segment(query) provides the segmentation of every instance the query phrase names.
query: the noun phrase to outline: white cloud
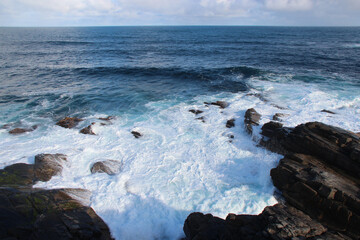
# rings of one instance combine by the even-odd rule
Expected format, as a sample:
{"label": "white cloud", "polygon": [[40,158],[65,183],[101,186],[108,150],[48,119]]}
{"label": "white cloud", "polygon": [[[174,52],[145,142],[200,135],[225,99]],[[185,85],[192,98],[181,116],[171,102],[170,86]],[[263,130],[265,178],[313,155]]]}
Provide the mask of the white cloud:
{"label": "white cloud", "polygon": [[272,10],[289,11],[301,11],[308,10],[312,9],[313,5],[312,0],[265,0],[265,5],[268,9]]}

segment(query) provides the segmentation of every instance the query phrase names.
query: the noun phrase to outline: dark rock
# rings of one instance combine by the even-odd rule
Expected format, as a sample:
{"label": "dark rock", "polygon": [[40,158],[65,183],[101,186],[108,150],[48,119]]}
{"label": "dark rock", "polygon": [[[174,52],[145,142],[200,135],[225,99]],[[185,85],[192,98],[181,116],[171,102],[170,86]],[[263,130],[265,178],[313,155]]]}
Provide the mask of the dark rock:
{"label": "dark rock", "polygon": [[203,113],[204,112],[200,110],[190,109],[189,112],[194,113],[196,115]]}
{"label": "dark rock", "polygon": [[227,121],[226,126],[228,128],[236,127],[235,126],[235,119],[231,119]]}
{"label": "dark rock", "polygon": [[[59,239],[112,239],[108,228],[101,218],[89,207],[84,205],[79,199],[83,197],[88,199],[90,192],[80,189],[63,189],[49,190],[33,189],[25,190],[10,188],[0,188],[0,239]],[[73,199],[74,193],[77,199]]]}
{"label": "dark rock", "polygon": [[37,127],[39,126],[35,125],[30,128],[16,128],[9,131],[9,133],[15,135],[24,133],[29,132],[31,132],[37,129]]}
{"label": "dark rock", "polygon": [[112,120],[116,118],[115,116],[109,116],[105,118],[100,118],[102,117],[98,118],[99,120],[108,121]]}
{"label": "dark rock", "polygon": [[209,105],[214,105],[218,106],[222,109],[223,109],[229,106],[229,103],[228,103],[224,101],[218,101],[209,103],[208,102],[204,102],[204,104]]}
{"label": "dark rock", "polygon": [[135,138],[139,138],[143,136],[142,134],[136,131],[131,131],[131,132]]}
{"label": "dark rock", "polygon": [[253,128],[251,127],[259,125],[259,123],[261,116],[255,109],[251,108],[245,112],[245,115],[244,119],[245,127],[246,131],[250,134],[252,134],[253,130]]}
{"label": "dark rock", "polygon": [[184,224],[184,232],[187,240],[198,239],[206,240],[227,239],[261,240],[270,239],[302,239],[322,236],[327,230],[323,225],[307,216],[302,212],[292,207],[281,204],[277,204],[270,207],[266,207],[260,215],[241,215],[229,214],[225,220],[212,216],[211,214],[193,213],[189,215]]}
{"label": "dark rock", "polygon": [[20,163],[11,165],[6,167],[2,170],[0,170],[0,186],[5,187],[27,186],[28,187],[32,186],[37,181],[46,181],[50,180],[52,176],[60,174],[62,170],[62,165],[66,160],[66,155],[60,154],[40,154],[35,156],[35,164],[30,164]]}
{"label": "dark rock", "polygon": [[8,129],[12,126],[14,125],[10,123],[9,124],[5,124],[0,128],[3,129]]}
{"label": "dark rock", "polygon": [[79,122],[83,121],[84,120],[79,118],[73,117],[75,118],[69,117],[65,117],[65,118],[57,122],[56,125],[66,128],[72,128],[76,126]]}
{"label": "dark rock", "polygon": [[80,130],[80,133],[84,134],[95,135],[97,135],[93,132],[92,127],[92,125],[96,124],[94,123],[92,123],[92,124],[84,128]]}
{"label": "dark rock", "polygon": [[104,161],[96,162],[91,168],[91,173],[106,173],[109,175],[114,175],[119,173],[121,169],[122,165],[123,164],[119,161],[113,160],[108,160]]}
{"label": "dark rock", "polygon": [[67,159],[66,155],[60,154],[40,154],[35,156],[35,162],[34,167],[35,177],[37,180],[44,181],[49,181],[53,175],[54,176],[60,174],[62,170],[62,166],[67,160]]}
{"label": "dark rock", "polygon": [[290,116],[288,114],[278,113],[277,113],[275,114],[274,115],[272,119],[275,121],[282,121],[282,117]]}
{"label": "dark rock", "polygon": [[320,111],[322,112],[331,114],[335,114],[337,113],[324,109]]}
{"label": "dark rock", "polygon": [[257,98],[266,103],[267,102],[269,101],[261,94],[259,93],[249,93],[245,95],[248,96],[253,96]]}
{"label": "dark rock", "polygon": [[205,119],[202,115],[202,117],[195,118],[198,120],[200,120],[204,123],[205,123]]}

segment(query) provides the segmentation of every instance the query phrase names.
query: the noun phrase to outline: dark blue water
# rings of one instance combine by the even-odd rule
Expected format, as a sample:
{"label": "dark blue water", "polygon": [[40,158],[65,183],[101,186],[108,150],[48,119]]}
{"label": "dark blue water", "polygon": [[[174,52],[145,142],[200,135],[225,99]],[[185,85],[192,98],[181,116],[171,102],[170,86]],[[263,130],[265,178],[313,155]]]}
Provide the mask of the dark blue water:
{"label": "dark blue water", "polygon": [[[292,74],[291,78],[283,78],[284,81],[298,81],[351,86],[358,92],[360,87],[360,28],[306,28],[284,27],[85,27],[83,28],[0,28],[0,106],[4,109],[14,104],[22,109],[41,115],[46,113],[56,118],[66,115],[84,115],[94,112],[110,114],[132,111],[144,111],[144,106],[147,102],[173,98],[186,101],[197,95],[209,95],[221,92],[237,92],[250,90],[245,79],[256,77],[267,82],[270,76]],[[45,98],[57,105],[49,108],[37,108]],[[17,116],[8,117],[0,116],[4,122],[14,120]]]}

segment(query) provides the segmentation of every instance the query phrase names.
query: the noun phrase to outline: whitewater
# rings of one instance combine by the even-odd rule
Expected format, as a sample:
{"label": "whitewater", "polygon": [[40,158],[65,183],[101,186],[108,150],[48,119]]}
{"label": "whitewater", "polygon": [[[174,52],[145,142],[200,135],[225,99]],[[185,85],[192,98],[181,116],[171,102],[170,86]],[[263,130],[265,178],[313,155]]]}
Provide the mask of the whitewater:
{"label": "whitewater", "polygon": [[[93,39],[109,38],[99,43],[81,42],[84,29],[39,30],[49,41],[27,40],[26,44],[34,47],[18,50],[23,40],[14,43],[18,29],[6,34],[0,44],[14,48],[2,48],[0,58],[9,60],[1,63],[0,109],[2,114],[0,118],[0,135],[0,168],[16,163],[34,163],[34,156],[41,153],[65,153],[68,160],[61,175],[52,177],[49,182],[39,182],[33,187],[50,189],[59,188],[82,188],[92,191],[90,205],[109,227],[114,239],[179,239],[184,237],[182,229],[184,221],[189,214],[197,211],[225,218],[228,213],[245,214],[259,214],[267,206],[277,203],[269,172],[283,156],[268,151],[258,146],[262,125],[272,120],[275,113],[283,113],[282,124],[291,127],[310,121],[317,121],[360,133],[360,93],[357,62],[349,61],[349,68],[345,69],[346,63],[327,65],[334,50],[318,44],[314,49],[321,49],[330,58],[316,66],[304,67],[305,63],[299,64],[294,53],[292,64],[286,61],[290,56],[282,54],[277,63],[271,57],[262,59],[261,54],[271,53],[274,46],[267,46],[261,35],[266,34],[279,39],[276,46],[286,52],[287,47],[296,48],[296,44],[281,45],[285,30],[258,29],[252,44],[243,42],[234,37],[234,32],[239,31],[239,36],[253,33],[254,29],[220,28],[226,35],[219,38],[215,32],[206,28],[198,32],[191,28],[175,28],[173,37],[172,28],[165,28],[165,34],[158,30],[144,29],[155,34],[160,43],[152,39],[144,44],[142,28],[135,28],[135,37],[121,28],[121,41],[107,35],[116,30],[99,28]],[[122,162],[120,173],[111,176],[103,173],[91,173],[90,168],[96,161],[115,160]],[[244,114],[248,108],[254,108],[262,115],[259,126],[254,127],[254,134],[249,136],[244,127]],[[78,116],[85,120],[73,129],[66,129],[56,125],[57,121],[66,116]],[[19,135],[9,135],[9,128],[39,126],[35,131]],[[284,36],[289,40],[303,42],[303,33],[299,30],[290,29],[295,35]],[[78,131],[94,122],[93,129],[96,135],[84,135]],[[346,48],[354,43],[336,43],[340,51],[358,51],[358,48]],[[203,103],[219,101],[230,103],[225,109]],[[203,36],[210,36],[218,41],[195,44]],[[235,127],[226,129],[226,121],[235,118]],[[110,122],[99,120],[99,117],[115,116]],[[133,136],[130,131],[137,131],[143,135],[140,139]],[[66,31],[66,42],[57,31]],[[190,113],[192,109],[204,111],[197,115]],[[308,40],[301,49],[314,45]],[[124,59],[137,56],[118,67]],[[243,50],[229,47],[242,46],[247,50],[244,54]],[[190,42],[191,53],[183,49]],[[224,51],[219,53],[211,50],[218,47]],[[241,53],[242,63],[235,59]],[[98,48],[104,48],[100,56]],[[335,58],[346,59],[338,54]]]}

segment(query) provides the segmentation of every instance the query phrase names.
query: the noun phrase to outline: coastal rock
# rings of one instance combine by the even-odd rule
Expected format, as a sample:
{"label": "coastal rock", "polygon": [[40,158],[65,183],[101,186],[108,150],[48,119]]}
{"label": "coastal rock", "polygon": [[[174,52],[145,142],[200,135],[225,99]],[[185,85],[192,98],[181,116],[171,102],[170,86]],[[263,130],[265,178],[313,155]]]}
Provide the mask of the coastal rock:
{"label": "coastal rock", "polygon": [[321,110],[321,112],[326,113],[333,114],[337,114],[335,112],[328,110],[325,109]]}
{"label": "coastal rock", "polygon": [[116,118],[115,116],[107,116],[109,117],[101,118],[103,117],[98,118],[99,120],[106,121],[110,121]]}
{"label": "coastal rock", "polygon": [[300,125],[294,128],[288,128],[277,122],[269,122],[262,127],[262,136],[261,145],[271,150],[285,155],[276,168],[272,169],[270,174],[274,184],[281,192],[282,196],[281,203],[268,207],[259,215],[241,215],[229,214],[226,220],[214,217],[210,214],[194,213],[190,214],[184,224],[184,231],[187,239],[307,239],[360,239],[360,138],[354,133],[318,122],[312,122]]}
{"label": "coastal rock", "polygon": [[206,105],[214,105],[218,106],[222,109],[223,109],[229,106],[229,103],[228,103],[224,101],[218,101],[214,102],[210,102],[212,103],[204,102]]}
{"label": "coastal rock", "polygon": [[92,124],[84,128],[80,130],[80,133],[84,134],[95,135],[97,135],[93,132],[92,127],[92,125],[96,124],[94,123],[92,123]]}
{"label": "coastal rock", "polygon": [[281,113],[277,113],[273,115],[272,119],[275,121],[282,121],[282,118],[285,117],[290,116],[287,114]]}
{"label": "coastal rock", "polygon": [[9,131],[9,134],[15,135],[24,133],[29,132],[31,132],[37,129],[37,127],[39,126],[35,125],[30,128],[16,128]]}
{"label": "coastal rock", "polygon": [[131,132],[135,138],[139,138],[143,136],[142,134],[136,131],[131,131]]}
{"label": "coastal rock", "polygon": [[24,190],[12,188],[0,188],[0,200],[1,204],[0,211],[0,239],[58,239],[99,239],[103,240],[108,239],[112,239],[109,230],[107,226],[100,217],[96,215],[92,208],[85,206],[79,201],[72,198],[71,195],[76,191],[78,197],[81,198],[82,194],[86,199],[90,192],[80,189],[64,189],[46,190],[38,189]]}
{"label": "coastal rock", "polygon": [[60,174],[62,170],[62,166],[67,160],[67,156],[63,154],[40,154],[35,156],[34,171],[36,180],[45,181],[49,181],[53,175],[54,176]]}
{"label": "coastal rock", "polygon": [[66,128],[70,128],[69,129],[74,127],[80,122],[84,120],[79,118],[73,117],[75,118],[69,117],[65,117],[65,118],[57,122],[56,125]]}
{"label": "coastal rock", "polygon": [[190,109],[189,112],[194,113],[196,115],[203,113],[204,112],[200,110]]}
{"label": "coastal rock", "polygon": [[244,121],[245,125],[245,128],[247,132],[251,135],[253,131],[253,126],[258,126],[261,116],[254,108],[249,108],[245,113]]}
{"label": "coastal rock", "polygon": [[226,122],[226,127],[229,128],[235,127],[235,119],[231,119]]}
{"label": "coastal rock", "polygon": [[[327,229],[323,225],[307,216],[302,212],[293,207],[282,204],[277,204],[270,207],[266,207],[262,213],[258,215],[241,215],[229,214],[225,220],[215,217],[210,214],[194,213],[190,214],[186,220],[183,229],[187,240],[197,239],[208,240],[214,240],[221,239],[228,240],[235,239],[254,240],[277,239],[306,239],[304,238],[320,239],[326,233]],[[334,234],[328,233],[332,236]]]}
{"label": "coastal rock", "polygon": [[205,117],[202,116],[202,117],[195,118],[198,120],[203,121],[201,122],[205,123]]}
{"label": "coastal rock", "polygon": [[91,173],[106,173],[109,175],[114,175],[119,173],[121,169],[122,165],[122,162],[114,160],[107,160],[103,161],[97,162],[91,167]]}
{"label": "coastal rock", "polygon": [[25,186],[30,187],[38,181],[46,181],[50,180],[52,176],[60,174],[62,170],[62,165],[66,160],[66,155],[60,154],[40,154],[35,156],[35,163],[33,164],[18,163],[6,167],[2,170],[0,170],[0,185],[4,187],[14,187]]}
{"label": "coastal rock", "polygon": [[262,94],[258,93],[249,93],[245,95],[248,96],[253,96],[266,103],[270,101],[269,100],[265,98]]}

